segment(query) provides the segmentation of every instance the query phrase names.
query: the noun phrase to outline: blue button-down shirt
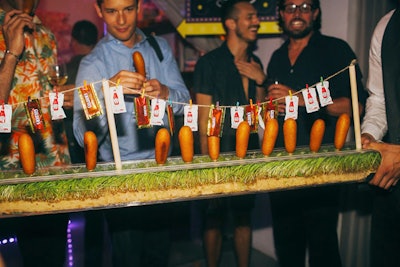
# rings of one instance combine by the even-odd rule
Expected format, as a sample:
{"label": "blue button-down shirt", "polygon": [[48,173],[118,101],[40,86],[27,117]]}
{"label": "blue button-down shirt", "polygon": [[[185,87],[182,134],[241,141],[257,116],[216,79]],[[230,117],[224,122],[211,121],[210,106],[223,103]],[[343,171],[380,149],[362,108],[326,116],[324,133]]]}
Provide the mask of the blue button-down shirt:
{"label": "blue button-down shirt", "polygon": [[[82,86],[84,80],[89,83],[101,81],[103,79],[108,79],[113,76],[121,70],[126,70],[135,71],[133,63],[132,54],[135,51],[139,51],[144,58],[146,70],[149,79],[157,79],[169,88],[169,98],[172,102],[181,103],[188,103],[190,98],[189,92],[185,85],[171,49],[165,39],[159,37],[155,37],[165,58],[161,62],[142,31],[138,28],[136,33],[142,35],[142,41],[136,44],[133,48],[129,48],[109,34],[102,38],[90,54],[82,59],[78,72],[76,80],[76,86]],[[121,160],[131,160],[151,158],[154,157],[154,144],[155,128],[142,129],[138,129],[134,112],[134,105],[132,101],[126,101],[127,112],[114,115],[117,131]],[[74,102],[74,119],[73,123],[74,133],[79,144],[83,147],[83,139],[84,133],[88,130],[94,131],[98,139],[99,147],[99,156],[102,161],[113,161],[113,155],[111,141],[108,128],[107,117],[105,114],[87,121],[82,106],[77,90],[75,91]],[[101,87],[101,82],[95,84],[96,91],[105,112],[104,98]],[[173,110],[175,115],[183,114],[183,104],[173,104]],[[168,120],[164,117],[164,124],[168,126]]]}

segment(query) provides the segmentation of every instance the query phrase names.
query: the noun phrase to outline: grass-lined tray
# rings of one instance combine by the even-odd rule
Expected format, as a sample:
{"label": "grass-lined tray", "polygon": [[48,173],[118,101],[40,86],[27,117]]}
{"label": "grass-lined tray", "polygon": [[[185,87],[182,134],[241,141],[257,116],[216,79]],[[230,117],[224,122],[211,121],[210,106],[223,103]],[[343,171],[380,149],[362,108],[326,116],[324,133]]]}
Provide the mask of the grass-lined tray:
{"label": "grass-lined tray", "polygon": [[99,163],[94,171],[88,172],[84,165],[74,165],[61,167],[39,168],[32,176],[27,176],[21,171],[7,171],[0,173],[0,216],[19,216],[24,215],[131,206],[165,202],[186,200],[236,194],[263,192],[329,184],[362,181],[378,167],[381,158],[378,152],[363,150],[358,152],[350,146],[338,152],[331,146],[325,146],[317,153],[311,153],[308,148],[298,148],[293,155],[289,155],[283,150],[276,150],[268,157],[263,156],[259,151],[250,151],[245,159],[239,159],[232,153],[221,154],[217,162],[212,162],[208,156],[195,156],[193,163],[184,163],[180,157],[170,157],[165,165],[159,167],[154,160],[147,160],[123,162],[123,169],[117,172],[112,163]]}

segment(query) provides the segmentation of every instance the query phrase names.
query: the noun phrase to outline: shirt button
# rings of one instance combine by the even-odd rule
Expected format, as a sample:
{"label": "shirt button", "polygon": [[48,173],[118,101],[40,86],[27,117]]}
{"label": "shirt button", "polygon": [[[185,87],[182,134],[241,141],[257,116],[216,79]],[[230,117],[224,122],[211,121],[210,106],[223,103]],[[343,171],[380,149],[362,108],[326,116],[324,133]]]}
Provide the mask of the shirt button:
{"label": "shirt button", "polygon": [[290,69],[290,74],[293,74],[294,70],[292,69]]}

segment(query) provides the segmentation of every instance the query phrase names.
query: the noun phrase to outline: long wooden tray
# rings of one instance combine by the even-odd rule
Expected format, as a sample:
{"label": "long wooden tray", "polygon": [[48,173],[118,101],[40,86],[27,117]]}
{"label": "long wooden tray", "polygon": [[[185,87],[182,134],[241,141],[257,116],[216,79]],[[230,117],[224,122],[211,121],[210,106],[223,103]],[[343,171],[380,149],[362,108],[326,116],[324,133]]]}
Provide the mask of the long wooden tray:
{"label": "long wooden tray", "polygon": [[340,183],[361,182],[378,167],[381,158],[378,152],[365,150],[359,151],[350,146],[341,151],[335,151],[332,146],[325,146],[317,153],[310,153],[308,148],[298,148],[292,156],[281,150],[275,150],[270,157],[265,157],[258,151],[250,151],[245,159],[239,159],[232,153],[222,154],[217,162],[212,162],[208,156],[195,156],[193,163],[186,164],[178,157],[171,157],[164,166],[158,166],[154,160],[147,160],[123,162],[123,170],[117,171],[112,163],[99,164],[93,172],[87,172],[84,165],[74,165],[41,169],[31,176],[27,176],[20,171],[8,171],[0,173],[0,217],[24,216],[31,215],[133,206],[208,198],[230,195],[248,194]]}

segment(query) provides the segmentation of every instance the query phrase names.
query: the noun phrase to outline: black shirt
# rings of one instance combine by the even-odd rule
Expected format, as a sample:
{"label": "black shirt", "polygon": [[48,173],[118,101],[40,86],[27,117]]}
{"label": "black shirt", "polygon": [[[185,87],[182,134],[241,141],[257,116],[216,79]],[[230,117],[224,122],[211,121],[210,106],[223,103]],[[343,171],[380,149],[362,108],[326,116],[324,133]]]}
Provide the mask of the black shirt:
{"label": "black shirt", "polygon": [[[249,85],[248,89],[249,99],[246,99],[241,76],[234,63],[234,57],[227,46],[225,41],[221,46],[211,51],[199,59],[196,65],[194,75],[194,89],[195,93],[199,93],[211,95],[214,104],[218,101],[221,106],[235,106],[239,101],[239,105],[248,105],[251,98],[256,104],[256,84],[254,80],[249,80]],[[235,151],[235,136],[236,130],[231,128],[231,119],[230,110],[226,109],[225,119],[221,141],[221,152]],[[249,149],[259,148],[258,138],[257,134],[252,134],[249,143]],[[262,64],[258,57],[249,51],[248,54],[248,62],[252,59],[262,67]]]}
{"label": "black shirt", "polygon": [[[350,65],[351,61],[357,57],[347,43],[342,40],[336,38],[323,35],[319,32],[315,32],[311,38],[308,44],[301,53],[292,67],[288,55],[288,49],[289,41],[287,41],[277,50],[273,53],[267,69],[267,73],[268,79],[287,85],[295,91],[305,88],[307,84],[311,86],[320,81],[322,76],[325,79]],[[326,113],[326,108],[322,108],[317,112],[307,114],[305,107],[299,107],[299,112],[297,122],[297,145],[308,145],[311,127],[314,121],[319,118],[325,119],[326,127],[323,143],[333,143],[337,117],[331,116]],[[351,98],[351,92],[349,75],[349,71],[346,70],[329,80],[329,87],[332,99],[343,97]],[[359,101],[364,106],[367,94],[361,81],[362,77],[360,69],[356,65],[357,75],[357,82]],[[283,139],[282,129],[280,129],[276,146],[280,147],[284,146]],[[284,117],[279,117],[280,128],[282,128]]]}

